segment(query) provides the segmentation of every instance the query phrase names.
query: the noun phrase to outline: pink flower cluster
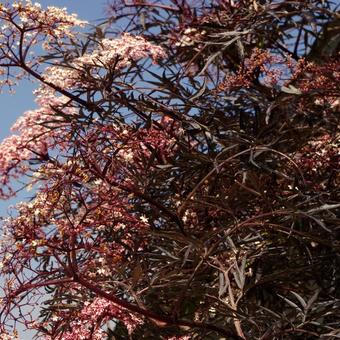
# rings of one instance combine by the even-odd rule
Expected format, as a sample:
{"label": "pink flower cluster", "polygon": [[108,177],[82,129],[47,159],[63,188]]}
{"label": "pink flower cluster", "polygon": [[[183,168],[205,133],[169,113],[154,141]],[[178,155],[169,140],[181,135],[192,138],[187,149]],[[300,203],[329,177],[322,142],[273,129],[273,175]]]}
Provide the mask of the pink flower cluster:
{"label": "pink flower cluster", "polygon": [[330,176],[333,169],[340,169],[340,134],[338,133],[335,137],[331,137],[331,136],[327,134],[320,137],[316,139],[309,141],[302,149],[300,153],[295,156],[297,163],[306,176],[314,183],[321,182],[314,180],[318,177],[326,177]]}
{"label": "pink flower cluster", "polygon": [[[143,157],[149,159],[152,154],[158,156],[159,161],[162,162],[166,162],[167,157],[173,154],[175,147],[175,139],[171,137],[171,135],[166,132],[167,131],[154,129],[140,129],[134,133],[129,133],[124,136],[125,142],[123,146],[118,154],[120,156],[125,160],[130,161],[134,160],[135,164],[138,164]],[[154,164],[155,166],[159,162],[155,161]]]}
{"label": "pink flower cluster", "polygon": [[278,83],[282,75],[282,66],[280,69],[280,66],[284,61],[276,56],[274,56],[268,51],[255,48],[249,58],[247,58],[242,66],[235,75],[231,75],[227,76],[224,82],[220,85],[218,89],[224,91],[226,90],[229,91],[237,90],[241,88],[249,88],[255,79],[260,76],[260,80],[264,85],[268,86],[272,86]]}
{"label": "pink flower cluster", "polygon": [[[147,200],[148,196],[135,173],[142,173],[155,169],[155,165],[165,163],[173,154],[175,144],[174,123],[169,120],[157,121],[154,127],[136,129],[122,123],[118,125],[94,118],[89,125],[77,121],[80,107],[88,109],[81,94],[84,88],[100,93],[99,85],[105,75],[114,73],[115,69],[129,66],[140,59],[150,57],[154,62],[164,57],[163,49],[150,43],[143,38],[124,34],[118,39],[102,39],[94,49],[80,57],[70,59],[66,66],[57,63],[44,69],[39,60],[29,56],[28,50],[42,41],[48,50],[61,44],[64,38],[74,38],[71,27],[85,24],[62,9],[49,7],[44,11],[40,5],[27,0],[0,6],[0,22],[6,21],[5,33],[0,33],[0,44],[4,43],[2,62],[27,52],[24,58],[14,58],[17,62],[14,67],[22,68],[38,79],[42,83],[35,93],[38,109],[25,112],[12,127],[13,135],[5,139],[0,145],[0,198],[8,198],[15,194],[12,181],[28,174],[31,186],[37,184],[37,192],[30,202],[17,204],[15,217],[6,220],[2,229],[4,237],[0,243],[0,272],[8,277],[4,291],[4,305],[10,305],[24,293],[34,290],[40,298],[45,282],[65,282],[64,290],[68,292],[68,283],[77,276],[103,287],[104,280],[109,280],[122,264],[129,266],[128,260],[132,253],[145,247],[147,236],[146,230],[150,227],[148,217],[134,208],[134,200]],[[119,306],[104,299],[98,298],[86,304],[82,310],[70,317],[69,327],[62,339],[101,339],[106,336],[102,324],[113,319],[123,321],[130,334],[143,321]],[[6,67],[0,64],[0,75],[6,76]],[[46,258],[50,259],[48,271],[42,264]],[[88,300],[88,293],[84,287],[83,301]],[[55,320],[48,320],[51,326]]]}
{"label": "pink flower cluster", "polygon": [[87,54],[75,59],[73,63],[82,67],[85,66],[105,68],[110,68],[114,66],[119,69],[130,65],[132,60],[137,60],[151,56],[154,61],[165,57],[165,52],[161,47],[153,45],[142,37],[138,36],[135,36],[125,33],[118,39],[102,39],[98,48]]}
{"label": "pink flower cluster", "polygon": [[76,14],[68,14],[65,8],[61,8],[50,6],[45,9],[37,2],[33,3],[29,0],[24,0],[20,1],[6,2],[0,5],[0,44],[1,48],[0,53],[0,89],[4,86],[8,86],[12,91],[12,86],[16,85],[17,81],[27,75],[27,69],[24,67],[33,67],[36,71],[40,66],[40,61],[35,55],[35,51],[33,47],[41,43],[43,48],[48,50],[52,50],[57,46],[61,46],[66,39],[72,38],[73,42],[77,37],[73,29],[77,26],[83,27],[86,22],[78,19]]}
{"label": "pink flower cluster", "polygon": [[[63,135],[66,131],[60,117],[56,116],[52,107],[59,107],[64,104],[65,98],[52,96],[48,97],[38,97],[37,102],[42,105],[39,109],[28,111],[23,114],[15,123],[10,130],[18,132],[4,139],[0,145],[0,184],[4,187],[0,189],[0,197],[7,198],[14,194],[10,187],[10,182],[12,178],[17,178],[28,172],[30,168],[27,162],[31,159],[44,159],[50,149],[54,149],[61,146],[66,142],[63,139]],[[75,110],[71,108],[63,108],[64,113],[70,115],[74,114]]]}
{"label": "pink flower cluster", "polygon": [[24,1],[14,1],[10,6],[2,5],[1,10],[4,14],[10,15],[18,20],[22,27],[26,29],[35,29],[39,28],[40,33],[51,35],[59,39],[68,36],[72,35],[71,30],[74,26],[83,26],[88,22],[78,19],[76,14],[68,14],[65,8],[60,8],[52,6],[48,6],[46,10],[42,9],[42,6],[37,2],[32,3],[32,0],[26,0]]}
{"label": "pink flower cluster", "polygon": [[[312,62],[307,62],[302,60],[297,64],[294,76],[298,80],[299,88],[303,94],[310,94],[313,98],[314,104],[328,107],[333,110],[339,110],[340,75],[340,62],[336,60],[327,61],[323,64],[316,64]],[[310,97],[306,100],[310,101]]]}
{"label": "pink flower cluster", "polygon": [[108,321],[114,319],[121,321],[127,328],[129,335],[133,332],[137,326],[143,323],[142,319],[129,312],[128,312],[121,307],[103,298],[97,298],[91,303],[85,303],[84,307],[77,316],[75,320],[71,321],[69,325],[71,330],[62,335],[61,340],[84,340],[89,339],[96,340],[100,340],[104,339],[106,334],[103,328],[104,324]]}
{"label": "pink flower cluster", "polygon": [[138,36],[134,36],[124,33],[120,38],[112,39],[105,38],[100,41],[97,48],[92,51],[87,53],[80,57],[75,58],[70,62],[70,66],[56,65],[49,67],[45,70],[43,77],[47,84],[53,84],[61,88],[70,90],[76,88],[93,87],[96,82],[101,79],[103,72],[109,72],[129,66],[132,61],[136,61],[150,56],[154,62],[166,56],[165,53],[161,47],[153,45],[142,37]]}

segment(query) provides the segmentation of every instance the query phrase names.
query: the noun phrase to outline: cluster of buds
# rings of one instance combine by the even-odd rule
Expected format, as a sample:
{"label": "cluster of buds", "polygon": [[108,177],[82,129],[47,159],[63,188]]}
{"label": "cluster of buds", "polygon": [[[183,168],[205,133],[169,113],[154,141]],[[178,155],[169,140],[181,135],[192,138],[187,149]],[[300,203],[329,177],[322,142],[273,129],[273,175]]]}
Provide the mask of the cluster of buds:
{"label": "cluster of buds", "polygon": [[316,177],[322,177],[326,179],[331,175],[333,169],[338,169],[340,165],[340,157],[339,153],[340,147],[340,134],[334,137],[327,134],[307,143],[303,148],[300,153],[295,156],[297,163],[303,172],[305,176],[310,178],[314,182]]}

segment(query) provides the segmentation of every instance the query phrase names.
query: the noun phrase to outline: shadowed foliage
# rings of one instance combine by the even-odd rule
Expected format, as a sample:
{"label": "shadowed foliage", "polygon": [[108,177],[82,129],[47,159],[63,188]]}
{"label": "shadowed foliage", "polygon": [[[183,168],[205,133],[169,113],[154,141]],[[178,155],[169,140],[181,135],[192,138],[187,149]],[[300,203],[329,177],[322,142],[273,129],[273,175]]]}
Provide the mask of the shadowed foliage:
{"label": "shadowed foliage", "polygon": [[[38,163],[42,164],[47,198],[52,206],[48,216],[33,222],[44,226],[46,235],[61,220],[66,230],[49,238],[50,249],[23,265],[22,273],[29,268],[34,274],[31,279],[26,276],[6,298],[15,307],[16,298],[26,299],[39,287],[46,287],[48,299],[40,308],[42,322],[36,328],[49,339],[71,339],[70,320],[88,320],[79,311],[100,297],[124,309],[125,313],[110,310],[98,315],[93,331],[108,322],[105,334],[111,339],[331,339],[340,337],[339,254],[339,149],[340,20],[337,2],[325,0],[291,1],[248,0],[210,1],[201,0],[125,1],[116,0],[108,7],[108,18],[83,40],[53,47],[41,60],[74,72],[81,63],[81,74],[72,86],[54,89],[69,99],[61,105],[51,106],[58,121],[45,120],[42,124],[50,131],[64,123],[68,144],[59,156],[38,154]],[[124,52],[129,58],[117,55],[107,64],[101,59],[106,47],[104,38],[122,37],[125,31],[125,47],[133,36],[144,37],[138,43],[142,52],[136,58],[133,46]],[[20,235],[16,218],[14,237],[28,239],[26,228]],[[84,60],[89,52],[96,53],[96,61]],[[23,208],[22,215],[35,214],[29,207]],[[2,313],[4,319],[13,312],[5,307]],[[19,259],[7,266],[7,276]],[[44,76],[40,81],[47,86],[51,86]],[[71,108],[77,111],[71,115],[64,110]],[[48,173],[55,167],[63,172]],[[36,172],[36,166],[31,159],[31,168]]]}

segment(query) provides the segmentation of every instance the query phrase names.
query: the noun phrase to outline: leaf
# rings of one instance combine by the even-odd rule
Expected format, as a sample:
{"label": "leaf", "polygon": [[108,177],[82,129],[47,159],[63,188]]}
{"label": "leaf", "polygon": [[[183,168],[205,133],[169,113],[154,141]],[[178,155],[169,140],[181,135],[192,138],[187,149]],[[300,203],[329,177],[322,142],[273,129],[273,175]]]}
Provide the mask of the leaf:
{"label": "leaf", "polygon": [[228,274],[221,272],[219,274],[219,297],[221,297],[226,293],[228,286],[229,283],[225,276]]}
{"label": "leaf", "polygon": [[144,30],[148,29],[146,27],[145,14],[146,13],[142,12],[140,14],[140,21],[143,28]]}
{"label": "leaf", "polygon": [[237,253],[237,249],[234,243],[230,237],[231,236],[227,236],[226,240],[229,244],[231,248],[235,254]]}
{"label": "leaf", "polygon": [[297,299],[300,303],[303,308],[306,309],[307,304],[303,298],[297,293],[293,291],[291,291],[291,295],[292,293]]}
{"label": "leaf", "polygon": [[103,31],[100,27],[97,26],[95,29],[96,31],[96,35],[98,36],[99,40],[101,40],[105,38],[105,35]]}
{"label": "leaf", "polygon": [[164,169],[168,169],[173,167],[173,165],[171,164],[160,164],[155,166],[157,167],[155,168]]}
{"label": "leaf", "polygon": [[192,101],[195,99],[201,97],[204,93],[206,89],[207,82],[207,78],[205,78],[202,86],[194,95],[193,93],[193,96],[188,99]]}
{"label": "leaf", "polygon": [[176,232],[155,231],[154,230],[153,234],[159,237],[161,237],[175,241],[179,243],[190,244],[191,244],[196,247],[200,248],[204,248],[204,247],[203,243],[199,240],[192,237],[177,233],[178,232]]}
{"label": "leaf", "polygon": [[242,260],[241,267],[239,267],[237,262],[235,260],[235,271],[233,271],[233,274],[236,282],[240,290],[244,288],[245,280],[245,270],[246,262],[246,258],[245,256]]}
{"label": "leaf", "polygon": [[132,286],[135,286],[139,281],[143,273],[143,271],[142,267],[139,262],[135,267],[132,272]]}
{"label": "leaf", "polygon": [[279,294],[277,294],[278,296],[284,300],[287,304],[301,312],[302,312],[301,308],[296,304],[290,300],[284,297]]}
{"label": "leaf", "polygon": [[320,292],[320,289],[317,289],[315,292],[310,298],[307,302],[306,306],[305,307],[306,312],[308,310],[309,310],[317,299],[318,296]]}
{"label": "leaf", "polygon": [[242,59],[243,61],[245,55],[245,51],[244,46],[241,40],[242,39],[238,39],[236,42],[236,44],[239,56],[242,62]]}
{"label": "leaf", "polygon": [[288,94],[300,95],[303,93],[298,89],[296,88],[292,85],[287,86],[289,87],[283,86],[281,87],[281,91]]}
{"label": "leaf", "polygon": [[192,249],[192,244],[190,244],[187,248],[184,255],[183,261],[181,267],[182,268],[183,268],[187,261],[189,256]]}

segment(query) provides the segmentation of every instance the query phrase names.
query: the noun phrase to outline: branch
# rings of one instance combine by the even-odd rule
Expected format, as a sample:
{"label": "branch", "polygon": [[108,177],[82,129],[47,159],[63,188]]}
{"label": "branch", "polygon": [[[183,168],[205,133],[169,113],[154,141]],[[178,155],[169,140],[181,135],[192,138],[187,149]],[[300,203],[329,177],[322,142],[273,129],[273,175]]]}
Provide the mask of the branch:
{"label": "branch", "polygon": [[176,320],[169,316],[164,315],[160,315],[153,312],[130,303],[115,296],[105,291],[100,288],[95,284],[88,281],[79,276],[75,276],[74,280],[83,286],[87,288],[98,295],[130,311],[144,316],[148,318],[159,322],[164,323],[168,326],[182,326],[192,328],[196,328],[214,331],[220,334],[228,337],[228,339],[234,339],[239,340],[243,338],[241,338],[233,333],[217,326],[208,323],[200,322],[195,322],[183,320]]}
{"label": "branch", "polygon": [[182,11],[178,8],[177,8],[170,6],[158,4],[149,3],[145,3],[136,1],[135,3],[129,3],[125,0],[123,4],[127,7],[144,7],[155,8],[159,8],[165,10],[173,11],[177,12],[181,12]]}

